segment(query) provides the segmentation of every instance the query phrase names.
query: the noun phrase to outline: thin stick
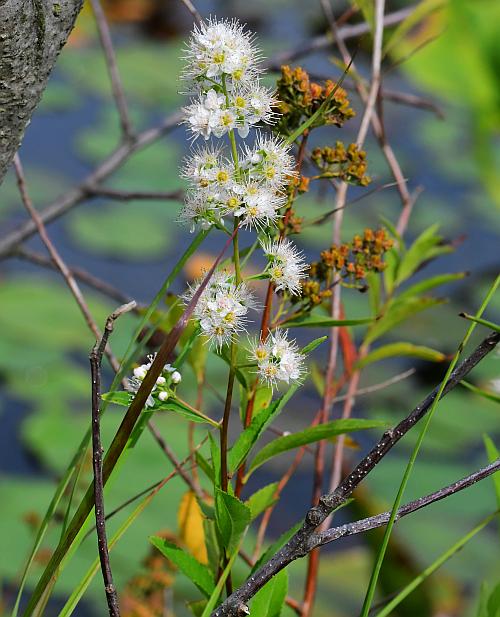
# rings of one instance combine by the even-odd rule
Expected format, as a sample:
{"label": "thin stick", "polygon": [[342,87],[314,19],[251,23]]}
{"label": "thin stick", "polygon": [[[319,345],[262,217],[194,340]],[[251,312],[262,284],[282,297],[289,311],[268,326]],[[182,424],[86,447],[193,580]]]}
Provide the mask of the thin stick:
{"label": "thin stick", "polygon": [[128,304],[120,307],[108,317],[102,337],[97,341],[90,354],[90,360],[92,384],[92,439],[93,461],[96,532],[98,543],[98,549],[106,597],[110,617],[119,617],[120,613],[117,594],[113,579],[109,556],[106,532],[102,469],[103,463],[103,450],[101,441],[100,426],[101,382],[101,371],[102,359],[109,337],[113,330],[114,322],[119,316],[132,308],[134,304]]}
{"label": "thin stick", "polygon": [[[96,168],[88,175],[80,185],[69,190],[45,208],[38,213],[41,221],[45,224],[57,219],[77,205],[85,201],[95,190],[98,185],[119,168],[136,152],[150,145],[175,128],[181,120],[181,113],[175,113],[168,116],[160,125],[142,132],[136,136],[135,140],[122,143]],[[0,239],[0,258],[9,256],[20,243],[37,233],[37,227],[32,219],[16,228]]]}
{"label": "thin stick", "polygon": [[97,187],[87,189],[88,194],[93,196],[106,197],[113,200],[122,201],[139,200],[168,201],[172,200],[181,201],[186,193],[181,189],[170,191],[124,191],[105,187],[97,186]]}
{"label": "thin stick", "polygon": [[[427,414],[440,390],[439,385],[405,417],[394,429],[388,430],[348,476],[340,484],[333,493],[324,495],[317,506],[310,508],[305,517],[302,526],[286,544],[266,563],[260,568],[213,612],[213,617],[238,617],[246,607],[249,600],[278,572],[294,560],[306,555],[310,549],[309,542],[315,531],[333,510],[343,504],[366,476],[374,469],[401,438]],[[492,352],[500,341],[500,333],[494,332],[481,341],[474,351],[455,368],[447,382],[441,396],[444,396],[457,386],[464,377],[487,355]]]}
{"label": "thin stick", "polygon": [[[69,271],[73,277],[81,283],[83,283],[107,297],[124,304],[134,300],[107,282],[95,276],[81,268],[69,267]],[[45,268],[58,271],[58,268],[51,258],[46,257],[40,253],[31,250],[24,247],[20,247],[15,250],[14,256]],[[132,312],[140,314],[144,306],[136,304]]]}
{"label": "thin stick", "polygon": [[181,0],[181,1],[188,10],[193,17],[199,24],[202,23],[203,19],[201,15],[197,9],[191,1],[192,0]]}
{"label": "thin stick", "polygon": [[[500,469],[500,458],[492,463],[476,472],[430,494],[412,501],[399,508],[396,515],[396,521],[408,515],[467,488],[491,475]],[[389,520],[391,512],[387,511],[383,513],[351,523],[334,528],[316,534],[310,539],[309,546],[322,546],[343,537],[349,536],[365,532],[386,525]]]}
{"label": "thin stick", "polygon": [[108,23],[100,2],[100,0],[89,0],[93,11],[101,45],[102,46],[110,78],[112,91],[119,116],[121,128],[123,135],[126,140],[132,140],[134,136],[127,103],[118,69],[110,32]]}

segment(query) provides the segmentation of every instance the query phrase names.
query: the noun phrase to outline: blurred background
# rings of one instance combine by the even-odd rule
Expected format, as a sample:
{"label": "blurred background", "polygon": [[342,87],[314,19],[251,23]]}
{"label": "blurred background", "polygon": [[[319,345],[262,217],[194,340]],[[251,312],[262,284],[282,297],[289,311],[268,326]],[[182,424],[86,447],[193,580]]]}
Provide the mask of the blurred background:
{"label": "blurred background", "polygon": [[[406,233],[411,240],[432,223],[439,223],[441,233],[457,250],[431,264],[425,274],[466,271],[470,276],[443,289],[448,302],[419,315],[398,330],[396,340],[407,340],[452,353],[465,328],[457,313],[476,310],[500,263],[500,36],[500,3],[482,0],[421,3],[422,20],[397,39],[384,65],[384,89],[423,97],[429,104],[427,110],[387,99],[383,106],[387,135],[412,190],[422,187]],[[7,615],[25,558],[59,477],[67,465],[87,425],[90,411],[88,353],[94,341],[59,275],[31,262],[46,252],[36,236],[23,245],[26,254],[0,261],[0,556],[3,607]],[[20,152],[33,202],[39,210],[79,183],[119,146],[119,123],[91,9],[85,5],[25,136]],[[189,238],[189,232],[176,223],[181,203],[175,200],[122,200],[101,194],[85,201],[48,226],[49,235],[68,265],[85,269],[141,303],[149,303]],[[156,126],[187,101],[178,91],[183,43],[193,20],[180,0],[103,0],[133,121],[138,130]],[[409,485],[407,498],[429,492],[482,466],[486,460],[481,434],[489,433],[500,446],[500,407],[463,390],[454,392],[442,402]],[[386,594],[398,588],[401,571],[418,572],[496,506],[490,479],[400,522],[396,529],[391,556],[383,570],[382,587]],[[498,524],[485,530],[406,602],[402,615],[474,616],[481,582],[497,583],[500,576]],[[237,17],[257,33],[266,58],[294,48],[328,31],[319,2],[294,0],[198,1],[196,5],[202,16]],[[373,532],[360,540],[344,541],[325,551],[321,566],[316,616],[347,617],[358,613],[379,534]],[[105,186],[118,191],[175,191],[184,188],[177,171],[188,146],[184,127],[179,127],[137,152],[106,181]],[[133,596],[144,575],[149,535],[177,530],[176,507],[185,487],[174,479],[155,500],[112,553],[116,585]],[[396,420],[436,384],[442,367],[414,360],[377,363],[364,372],[361,386],[372,385],[408,368],[417,369],[411,378],[390,388],[358,399],[354,415]],[[386,508],[393,497],[415,436],[410,434],[371,476],[355,505],[341,511],[339,521]],[[110,492],[110,508],[167,474],[165,461],[147,434]],[[388,188],[355,203],[345,212],[344,239],[384,219],[395,220],[401,207],[396,189]],[[311,459],[305,458],[295,481],[288,486],[269,530],[272,540],[301,518],[311,498]],[[96,554],[94,538],[88,539],[57,584],[56,600],[47,607],[45,615],[56,615]],[[0,224],[2,237],[26,219],[12,170],[0,188]],[[335,48],[329,46],[290,63],[308,69],[312,76],[338,78],[341,73]],[[311,383],[279,424],[288,431],[308,423],[317,408],[318,398]],[[179,292],[219,248],[220,238],[213,233],[176,283],[173,292]],[[305,229],[299,240],[311,260],[329,245],[331,231],[328,225]],[[297,201],[298,215],[316,216],[332,208],[333,193],[308,193]],[[376,186],[392,180],[375,139],[369,138],[366,146],[370,174]],[[74,614],[84,616],[105,614],[98,576]],[[187,451],[184,422],[159,420],[160,427],[181,458]],[[369,76],[371,38],[365,36],[348,42],[360,71]],[[117,302],[85,287],[92,310],[101,325]],[[484,386],[500,376],[500,356],[487,359],[474,373],[474,382]],[[354,141],[358,125],[356,118],[342,129],[326,128],[321,141]],[[132,316],[123,317],[112,341],[116,354],[123,352],[134,325]],[[355,291],[345,294],[349,316],[365,316],[367,298]],[[273,481],[290,461],[285,456],[255,476],[255,485]],[[38,552],[30,585],[40,573],[59,532],[54,528],[49,542]],[[210,363],[210,384],[222,390],[226,367],[215,359]],[[366,435],[349,449],[348,460],[355,461],[374,435]],[[113,410],[104,419],[105,438],[110,438],[121,412]],[[300,590],[305,564],[293,564],[290,575]],[[170,593],[189,596],[191,588],[179,578]],[[407,1],[387,1],[387,13],[413,5]],[[488,318],[498,320],[500,301],[498,295],[489,309]],[[126,615],[153,615],[128,602]],[[336,16],[342,15],[350,3],[335,1],[333,7]],[[77,491],[84,490],[90,473],[90,460]],[[353,93],[352,104],[359,114],[363,106]],[[357,11],[349,23],[363,20]],[[353,198],[367,189],[352,189]],[[186,374],[187,391],[194,379]]]}

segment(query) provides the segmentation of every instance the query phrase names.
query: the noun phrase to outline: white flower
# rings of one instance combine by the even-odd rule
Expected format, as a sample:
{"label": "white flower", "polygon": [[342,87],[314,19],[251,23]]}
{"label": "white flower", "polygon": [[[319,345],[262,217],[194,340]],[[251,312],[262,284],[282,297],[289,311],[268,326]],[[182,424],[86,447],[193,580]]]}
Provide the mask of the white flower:
{"label": "white flower", "polygon": [[234,167],[230,164],[228,160],[221,157],[221,148],[202,148],[194,152],[192,156],[186,160],[180,176],[188,179],[196,188],[206,188],[210,186],[225,187],[232,183],[234,174]]}
{"label": "white flower", "polygon": [[308,266],[301,251],[290,241],[281,239],[277,241],[269,241],[261,242],[261,246],[269,261],[266,271],[270,279],[275,285],[276,290],[283,290],[288,292],[293,295],[299,294],[301,287],[301,279],[305,278]]}
{"label": "white flower", "polygon": [[236,82],[242,82],[254,79],[258,71],[256,65],[259,59],[259,53],[252,43],[253,34],[246,32],[236,19],[231,21],[226,20],[220,21],[211,18],[194,28],[187,49],[186,59],[188,63],[183,74],[184,79],[193,80],[203,83],[206,77],[221,83],[223,75]]}
{"label": "white flower", "polygon": [[216,92],[214,89],[210,89],[206,94],[201,94],[198,100],[195,101],[183,109],[185,120],[193,135],[193,139],[201,135],[207,140],[213,132],[218,138],[235,126],[236,117],[234,113],[226,109],[226,100],[224,95]]}
{"label": "white flower", "polygon": [[290,177],[296,176],[295,161],[293,157],[290,153],[291,149],[289,145],[282,139],[272,136],[265,136],[258,134],[256,142],[252,148],[247,147],[245,151],[242,165],[251,179],[260,180],[269,186],[278,190],[283,190],[289,180]]}
{"label": "white flower", "polygon": [[[214,274],[201,295],[194,310],[194,316],[199,322],[203,334],[209,338],[210,344],[214,344],[218,348],[232,341],[237,333],[245,329],[247,315],[249,308],[253,308],[255,304],[252,295],[244,283],[237,285],[233,282],[233,277],[224,271],[214,273]],[[203,279],[199,279],[184,296],[185,303],[189,302],[199,287]]]}
{"label": "white flower", "polygon": [[[157,379],[155,384],[146,402],[146,407],[153,407],[157,401],[166,401],[172,392],[171,387],[177,385],[182,379],[180,372],[170,364],[165,364],[161,374]],[[135,395],[139,389],[150,368],[155,360],[156,354],[148,355],[149,362],[133,369],[133,376],[127,380],[126,389]]]}
{"label": "white flower", "polygon": [[258,373],[260,378],[273,388],[281,381],[287,384],[299,381],[304,373],[303,363],[304,359],[296,343],[287,339],[287,333],[281,330],[276,330],[274,333],[270,332],[265,341],[255,344],[252,349],[251,355],[251,359],[257,361]]}
{"label": "white flower", "polygon": [[242,204],[234,211],[234,215],[240,217],[242,226],[251,226],[260,228],[271,225],[279,216],[279,210],[286,202],[286,197],[256,182],[251,181],[233,188],[233,191],[240,193]]}
{"label": "white flower", "polygon": [[182,223],[189,223],[191,233],[196,229],[196,224],[199,223],[202,229],[208,229],[216,222],[221,222],[221,217],[224,211],[221,211],[221,200],[224,200],[226,194],[221,194],[217,189],[213,190],[211,186],[209,188],[196,191],[188,191],[184,200],[184,206],[179,216],[178,220]]}

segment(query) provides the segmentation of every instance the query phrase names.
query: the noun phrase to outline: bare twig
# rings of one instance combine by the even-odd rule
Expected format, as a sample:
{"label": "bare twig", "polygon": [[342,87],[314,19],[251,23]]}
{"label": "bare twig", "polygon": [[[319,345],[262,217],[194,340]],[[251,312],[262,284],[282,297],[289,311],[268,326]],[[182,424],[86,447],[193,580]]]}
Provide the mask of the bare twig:
{"label": "bare twig", "polygon": [[[311,508],[305,516],[302,526],[286,544],[265,564],[260,568],[237,590],[230,596],[212,613],[213,617],[236,617],[246,614],[248,600],[278,572],[293,561],[306,555],[310,549],[310,543],[317,527],[322,524],[330,513],[345,502],[360,483],[380,462],[401,438],[425,416],[432,406],[441,386],[438,386],[393,429],[386,431],[382,437],[351,473],[340,484],[334,492],[324,495],[317,506]],[[441,395],[444,396],[457,386],[460,382],[484,357],[492,351],[500,341],[500,333],[495,332],[486,337],[467,358],[462,361],[451,374]]]}
{"label": "bare twig", "polygon": [[[150,145],[175,128],[181,120],[181,113],[174,113],[167,117],[159,126],[144,131],[137,135],[134,141],[123,143],[116,148],[95,170],[90,173],[80,185],[71,189],[38,213],[39,218],[45,225],[60,217],[77,205],[83,202],[92,195],[100,184],[127,161],[134,153]],[[34,221],[30,220],[15,229],[0,239],[0,258],[9,256],[19,244],[33,235],[37,232],[37,226]]]}
{"label": "bare twig", "polygon": [[115,53],[112,42],[109,26],[105,15],[101,5],[100,0],[90,0],[90,2],[95,19],[101,45],[103,49],[110,78],[113,95],[120,120],[121,127],[123,135],[126,140],[132,140],[134,135],[130,119],[129,111],[117,65]]}
{"label": "bare twig", "polygon": [[[412,501],[399,508],[396,517],[396,521],[431,504],[457,493],[471,486],[496,472],[500,469],[500,459],[498,459],[487,466],[468,476],[430,494]],[[311,547],[324,545],[343,537],[365,532],[385,525],[389,520],[391,512],[387,512],[334,528],[315,534],[311,537],[310,544]]]}
{"label": "bare twig", "polygon": [[196,22],[200,23],[204,20],[203,19],[201,15],[195,6],[191,1],[192,0],[181,0],[181,1],[185,6],[195,20]]}
{"label": "bare twig", "polygon": [[[123,304],[131,302],[133,299],[129,297],[118,289],[81,268],[72,267],[68,270],[74,278],[80,282],[92,288],[105,296]],[[23,247],[20,247],[15,250],[14,256],[40,266],[53,270],[58,270],[57,265],[49,258],[39,253]],[[137,304],[133,310],[135,312],[140,313],[142,306]]]}
{"label": "bare twig", "polygon": [[96,531],[98,542],[98,549],[109,613],[110,617],[119,617],[120,613],[117,594],[113,579],[109,556],[106,532],[102,469],[103,453],[100,431],[101,381],[101,371],[102,359],[109,337],[113,330],[114,322],[119,316],[133,308],[136,303],[130,303],[120,307],[108,317],[102,337],[97,341],[90,354],[90,358],[92,386],[92,437],[95,511]]}
{"label": "bare twig", "polygon": [[[282,64],[293,61],[299,58],[333,46],[332,36],[327,35],[323,35],[314,38],[298,46],[291,50],[277,54],[264,63],[265,68],[279,71]],[[364,22],[359,24],[343,26],[337,29],[337,33],[344,41],[350,39],[359,37],[369,33],[371,30],[371,26]],[[416,5],[413,5],[386,15],[383,22],[384,28],[398,24],[405,19],[415,11]],[[339,41],[336,36],[335,42]]]}
{"label": "bare twig", "polygon": [[114,200],[121,201],[141,200],[166,201],[171,200],[182,201],[185,192],[181,189],[172,191],[124,191],[105,187],[97,186],[98,187],[87,189],[88,194],[92,196],[107,197]]}
{"label": "bare twig", "polygon": [[[385,0],[375,0],[375,27],[372,58],[372,66],[371,85],[368,95],[364,98],[365,108],[361,121],[356,140],[357,145],[361,148],[366,138],[369,126],[374,112],[381,80],[382,45],[383,41]],[[325,389],[320,422],[326,422],[331,412],[332,406],[332,400],[335,394],[333,385],[338,358],[339,344],[339,328],[332,328],[330,332],[330,342],[325,381]],[[312,610],[316,589],[320,554],[316,549],[309,554],[302,616],[309,617]],[[332,239],[333,244],[339,244],[341,240],[341,230],[345,208],[348,186],[347,182],[341,182],[337,189]],[[314,469],[314,481],[312,499],[312,504],[317,503],[323,489],[323,480],[325,464],[326,441],[320,441],[317,446]],[[341,286],[337,284],[339,278],[334,276],[331,309],[330,313],[333,319],[339,320],[341,309]],[[334,35],[337,31],[329,0],[320,0]],[[347,59],[348,53],[346,48],[345,65],[352,64],[352,58]],[[345,402],[344,410],[349,409],[349,401]],[[343,437],[339,438],[342,450]],[[358,386],[356,382],[354,389]]]}

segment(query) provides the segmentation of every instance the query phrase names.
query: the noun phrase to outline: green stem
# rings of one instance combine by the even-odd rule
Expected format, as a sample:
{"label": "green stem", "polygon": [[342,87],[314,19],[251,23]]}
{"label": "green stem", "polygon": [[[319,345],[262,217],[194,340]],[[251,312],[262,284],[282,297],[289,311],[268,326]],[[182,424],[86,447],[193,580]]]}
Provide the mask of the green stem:
{"label": "green stem", "polygon": [[[469,327],[453,359],[450,364],[436,396],[426,417],[420,433],[409,460],[392,508],[390,518],[385,531],[384,537],[377,556],[376,562],[372,571],[368,588],[364,601],[361,613],[361,617],[368,617],[373,599],[375,594],[378,579],[398,510],[400,505],[415,462],[428,428],[446,385],[457,363],[461,353],[476,326],[474,321]],[[489,303],[500,283],[500,274],[493,283],[475,317],[476,319],[480,317]]]}

